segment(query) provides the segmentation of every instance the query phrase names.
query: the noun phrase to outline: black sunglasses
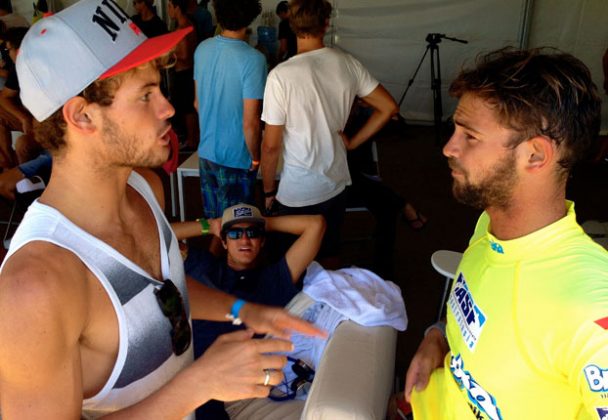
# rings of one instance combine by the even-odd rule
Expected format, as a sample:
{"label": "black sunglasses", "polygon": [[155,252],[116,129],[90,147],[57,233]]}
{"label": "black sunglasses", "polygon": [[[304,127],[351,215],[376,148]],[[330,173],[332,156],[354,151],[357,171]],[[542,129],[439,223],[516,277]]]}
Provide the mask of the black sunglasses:
{"label": "black sunglasses", "polygon": [[175,285],[171,280],[168,279],[163,281],[163,287],[156,288],[154,292],[162,312],[170,321],[172,328],[170,333],[171,337],[173,351],[177,357],[182,354],[189,348],[191,341],[191,329],[188,318],[186,314],[183,299],[179,291]]}
{"label": "black sunglasses", "polygon": [[271,388],[269,395],[269,399],[276,401],[284,401],[294,399],[300,390],[308,390],[310,387],[314,378],[315,372],[313,368],[300,359],[296,359],[288,356],[287,358],[289,362],[292,362],[292,371],[296,374],[296,378],[288,382],[284,380],[281,384]]}
{"label": "black sunglasses", "polygon": [[258,226],[251,226],[246,228],[234,227],[230,228],[226,230],[226,237],[233,240],[240,239],[242,238],[244,233],[250,239],[254,239],[262,237],[264,234],[264,229]]}

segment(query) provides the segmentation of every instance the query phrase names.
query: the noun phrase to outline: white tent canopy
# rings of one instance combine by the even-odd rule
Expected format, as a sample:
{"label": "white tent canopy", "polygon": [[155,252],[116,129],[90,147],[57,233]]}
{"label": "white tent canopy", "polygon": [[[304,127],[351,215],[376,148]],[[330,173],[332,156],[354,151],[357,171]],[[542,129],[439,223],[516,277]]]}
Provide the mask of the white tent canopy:
{"label": "white tent canopy", "polygon": [[[605,104],[608,98],[602,90],[603,80],[601,58],[608,45],[608,1],[603,0],[354,0],[332,0],[335,10],[327,40],[329,44],[342,48],[360,59],[398,101],[421,60],[427,45],[426,38],[429,33],[444,34],[451,37],[467,40],[468,45],[445,40],[439,44],[439,52],[442,84],[443,116],[451,116],[456,102],[446,94],[449,83],[463,65],[471,64],[478,54],[509,45],[526,47],[551,46],[573,54],[587,64],[597,85],[601,90]],[[401,114],[410,122],[433,122],[433,98],[431,87],[430,54],[427,55],[401,106]],[[29,19],[32,15],[32,0],[13,0],[15,11]],[[74,2],[74,0],[48,0],[52,10],[58,10]],[[278,0],[262,0],[263,10],[272,16]],[[117,0],[129,13],[133,13],[131,1]],[[608,111],[603,107],[603,130],[608,130]],[[255,28],[263,23],[261,18],[254,22],[252,42],[255,42]],[[164,4],[159,4],[159,11],[164,10]]]}

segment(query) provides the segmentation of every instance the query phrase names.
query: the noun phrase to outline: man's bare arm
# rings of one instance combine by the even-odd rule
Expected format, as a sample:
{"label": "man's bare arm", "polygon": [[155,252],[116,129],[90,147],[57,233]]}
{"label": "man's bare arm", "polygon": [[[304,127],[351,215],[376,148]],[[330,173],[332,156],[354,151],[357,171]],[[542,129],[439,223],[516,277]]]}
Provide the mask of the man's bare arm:
{"label": "man's bare arm", "polygon": [[419,346],[409,366],[406,374],[405,393],[405,397],[408,402],[411,401],[411,394],[414,388],[418,391],[424,390],[428,384],[432,372],[443,365],[444,359],[449,350],[448,342],[441,331],[436,328],[432,328],[428,332]]}
{"label": "man's bare arm", "polygon": [[312,262],[318,251],[325,231],[326,225],[324,218],[319,215],[298,215],[294,216],[288,216],[272,217],[266,218],[266,229],[270,231],[275,231],[288,233],[299,236],[286,253],[285,257],[294,283],[296,283],[308,265]]}
{"label": "man's bare arm", "polygon": [[66,251],[53,253],[52,245],[39,242],[34,242],[17,251],[6,264],[0,276],[0,352],[0,382],[1,410],[4,418],[34,419],[79,419],[82,407],[83,375],[81,365],[80,340],[88,319],[86,305],[86,289],[83,268],[71,263]]}
{"label": "man's bare arm", "polygon": [[354,149],[366,141],[380,130],[398,111],[398,106],[392,97],[382,85],[378,85],[370,94],[361,99],[374,109],[373,113],[366,122],[352,138],[348,139],[344,133],[340,133],[348,150]]}
{"label": "man's bare arm", "polygon": [[[262,153],[261,160],[263,184],[264,192],[274,191],[276,187],[275,177],[280,155],[283,149],[283,133],[284,125],[275,125],[265,124],[264,137],[262,144]],[[266,197],[265,207],[268,209],[275,197]]]}
{"label": "man's bare arm", "polygon": [[194,82],[194,101],[193,105],[197,113],[199,112],[198,90],[198,85],[196,79]]}
{"label": "man's bare arm", "polygon": [[3,108],[15,117],[20,120],[22,127],[21,131],[26,134],[30,134],[32,127],[32,116],[27,110],[16,102],[18,96],[18,92],[5,86],[0,93],[0,107]]}
{"label": "man's bare arm", "polygon": [[[253,161],[258,162],[260,161],[260,152],[261,130],[260,115],[261,101],[257,99],[243,99],[243,131],[246,145],[248,149]],[[255,170],[260,165],[254,163],[250,169]]]}
{"label": "man's bare arm", "polygon": [[[0,404],[3,417],[23,419],[81,419],[83,396],[93,395],[106,380],[118,350],[118,336],[115,345],[103,350],[103,334],[118,334],[118,325],[107,327],[107,316],[99,318],[101,305],[87,285],[87,279],[97,282],[78,259],[68,251],[45,242],[33,242],[15,253],[7,263],[0,277],[0,315],[4,321],[0,325]],[[269,353],[292,351],[292,344],[288,341],[272,339],[252,340],[252,331],[240,331],[219,337],[202,357],[181,372],[157,391],[138,403],[106,416],[116,419],[151,418],[182,418],[210,399],[228,401],[237,399],[268,396],[269,387],[263,385],[265,378],[264,369],[272,369],[269,384],[273,385],[281,382],[285,357]],[[108,363],[107,372],[97,366],[99,359]],[[86,346],[97,348],[96,352],[84,351]],[[245,319],[250,316],[243,307]]]}
{"label": "man's bare arm", "polygon": [[[324,337],[325,333],[297,317],[293,317],[281,308],[255,304],[247,302],[242,308],[239,315],[246,326],[258,333],[267,333],[276,337],[288,339],[292,332],[298,332],[308,335]],[[193,318],[217,321],[227,321],[226,317],[237,298],[219,290],[208,287],[190,277],[187,277],[191,314]]]}

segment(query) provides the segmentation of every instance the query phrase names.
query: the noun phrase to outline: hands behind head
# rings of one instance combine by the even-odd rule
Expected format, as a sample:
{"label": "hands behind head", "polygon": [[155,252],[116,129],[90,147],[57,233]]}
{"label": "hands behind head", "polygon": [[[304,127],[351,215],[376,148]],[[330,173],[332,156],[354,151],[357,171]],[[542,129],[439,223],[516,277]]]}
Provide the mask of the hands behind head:
{"label": "hands behind head", "polygon": [[209,227],[209,233],[219,238],[221,233],[221,218],[215,218],[213,219],[208,219]]}

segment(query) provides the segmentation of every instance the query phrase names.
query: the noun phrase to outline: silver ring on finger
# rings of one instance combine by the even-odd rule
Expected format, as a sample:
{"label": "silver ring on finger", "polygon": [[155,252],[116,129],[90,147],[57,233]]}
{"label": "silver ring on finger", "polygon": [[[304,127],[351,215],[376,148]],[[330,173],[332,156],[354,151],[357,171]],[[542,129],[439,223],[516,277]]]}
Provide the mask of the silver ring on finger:
{"label": "silver ring on finger", "polygon": [[270,381],[271,374],[269,369],[264,369],[265,376],[263,384],[264,386],[268,386]]}

